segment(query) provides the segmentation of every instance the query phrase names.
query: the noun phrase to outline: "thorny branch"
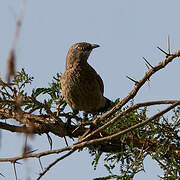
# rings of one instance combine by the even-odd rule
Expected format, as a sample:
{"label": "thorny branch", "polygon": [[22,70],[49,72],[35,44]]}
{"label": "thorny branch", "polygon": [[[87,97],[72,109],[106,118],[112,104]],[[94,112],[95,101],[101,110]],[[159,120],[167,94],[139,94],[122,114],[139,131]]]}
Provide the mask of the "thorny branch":
{"label": "thorny branch", "polygon": [[52,167],[60,161],[64,159],[76,151],[74,150],[70,151],[68,153],[57,159],[53,162],[41,173],[40,172],[40,176],[36,179],[39,180],[44,174],[45,176],[45,172],[46,174],[50,169]]}
{"label": "thorny branch", "polygon": [[172,54],[168,55],[165,59],[165,60],[160,62],[160,63],[153,67],[148,70],[145,74],[142,79],[137,82],[134,87],[127,96],[123,99],[107,113],[99,117],[98,117],[94,120],[95,122],[100,121],[102,121],[106,119],[115,113],[119,110],[128,102],[135,97],[139,90],[145,83],[147,81],[151,78],[150,77],[158,71],[164,68],[175,58],[180,56],[180,49],[178,50]]}
{"label": "thorny branch", "polygon": [[[0,162],[15,162],[18,160],[22,159],[36,157],[34,158],[39,158],[47,155],[59,153],[70,150],[75,150],[81,148],[89,146],[87,145],[96,144],[105,141],[110,141],[122,135],[131,131],[132,130],[142,126],[162,115],[169,111],[178,105],[180,105],[180,101],[176,101],[178,102],[175,102],[171,105],[165,109],[147,119],[146,120],[139,123],[126,129],[112,135],[95,139],[85,141],[76,143],[74,145],[59,149],[55,150],[51,150],[39,153],[27,154],[26,154],[11,158],[0,158]],[[180,158],[180,148],[172,146],[171,145],[171,149],[169,153],[173,153],[178,157]],[[152,150],[152,147],[151,149],[148,150]]]}
{"label": "thorny branch", "polygon": [[[133,110],[138,109],[140,107],[145,107],[153,105],[168,104],[175,104],[175,106],[173,107],[175,107],[180,104],[180,101],[171,100],[168,100],[164,101],[158,101],[146,102],[132,105],[132,106],[123,111],[118,114],[120,115],[118,115],[108,122],[102,126],[95,130],[91,133],[89,134],[79,142],[77,143],[79,143],[88,139],[97,133],[99,133],[112,124],[119,118],[132,111]],[[169,111],[168,109],[167,113]],[[159,116],[161,116],[160,114]],[[137,123],[136,125],[138,125]],[[126,130],[128,130],[127,128]]]}
{"label": "thorny branch", "polygon": [[[46,156],[52,154],[58,154],[67,151],[69,152],[57,159],[53,162],[42,172],[38,178],[39,179],[52,167],[57,163],[71,154],[77,150],[91,145],[97,146],[103,142],[111,142],[117,144],[117,148],[118,146],[122,135],[127,134],[127,144],[133,141],[133,144],[140,149],[146,150],[149,152],[154,152],[159,144],[158,140],[146,140],[142,138],[135,136],[131,133],[132,130],[137,129],[147,124],[160,117],[174,108],[180,104],[180,100],[169,100],[145,102],[136,104],[133,105],[124,110],[120,109],[135,97],[139,90],[155,73],[164,68],[177,57],[180,57],[180,49],[170,55],[170,48],[169,37],[168,40],[168,54],[160,48],[159,49],[166,54],[166,58],[154,67],[144,58],[145,62],[149,65],[148,71],[144,74],[143,78],[138,81],[126,76],[135,83],[135,85],[128,95],[117,104],[108,112],[96,118],[88,124],[83,125],[83,123],[79,126],[75,125],[71,125],[67,130],[66,125],[61,119],[61,117],[72,119],[81,120],[81,118],[72,116],[67,113],[61,112],[55,113],[47,106],[36,99],[32,99],[31,97],[22,97],[24,98],[21,103],[28,102],[37,104],[43,108],[47,113],[44,115],[36,115],[31,112],[27,112],[19,108],[7,108],[3,105],[8,105],[11,107],[17,104],[17,99],[13,99],[13,96],[9,95],[8,92],[2,92],[0,89],[0,93],[4,93],[11,100],[0,100],[0,102],[3,106],[0,107],[0,115],[5,119],[13,119],[20,123],[23,126],[17,126],[9,124],[6,122],[0,122],[0,129],[8,130],[8,131],[21,133],[40,134],[47,133],[51,132],[57,136],[62,137],[68,136],[71,137],[79,138],[79,141],[70,146],[54,150],[51,150],[38,153],[31,152],[29,153],[25,152],[25,153],[19,156],[10,158],[0,158],[0,162],[10,162],[13,164],[16,180],[17,178],[15,164],[18,160],[29,158],[36,158],[40,160],[41,157]],[[163,104],[170,104],[170,106],[150,117],[127,128],[115,133],[111,134],[106,134],[105,129],[116,122],[119,118],[124,116],[133,111],[141,107],[146,107],[156,105],[160,105]],[[25,0],[23,0],[21,6],[21,12],[16,24],[16,29],[13,44],[8,61],[8,83],[3,82],[0,78],[0,85],[8,87],[10,91],[14,92],[16,95],[16,91],[11,87],[10,80],[11,76],[15,76],[15,52],[17,41],[19,34],[24,14],[24,10]],[[167,154],[174,154],[176,158],[180,159],[180,148],[170,143]],[[114,116],[111,120],[105,123],[99,127],[98,124],[103,122],[112,116]],[[93,125],[93,132],[90,127],[86,125]],[[107,149],[103,149],[105,153]],[[120,112],[117,111],[121,110]]]}
{"label": "thorny branch", "polygon": [[[23,126],[19,126],[11,125],[7,123],[0,122],[0,128],[6,130],[13,132],[22,133],[26,133],[41,134],[50,132],[61,137],[68,136],[68,132],[64,132],[67,130],[63,127],[66,125],[62,122],[62,124],[47,120],[44,117],[36,115],[23,112],[21,115],[21,119],[19,121],[19,114],[16,112],[11,112],[13,111],[8,109],[2,108],[0,108],[0,115],[4,117],[6,117],[6,119],[14,119],[24,124]],[[99,133],[112,124],[120,117],[123,116],[129,112],[130,112],[141,107],[146,107],[154,105],[157,105],[178,103],[180,101],[174,100],[166,100],[162,101],[154,101],[146,102],[135,104],[131,106],[125,110],[121,112],[114,118],[102,126],[95,130],[90,134],[89,134],[84,138],[80,141],[84,141],[98,133]],[[79,130],[80,131],[76,130],[76,133],[71,134],[72,137],[75,137],[82,136],[86,129],[81,127],[82,128],[78,128]],[[71,125],[70,129],[74,130],[78,127]],[[33,125],[33,130],[32,127],[28,127],[27,124]],[[60,129],[62,129],[61,133]]]}

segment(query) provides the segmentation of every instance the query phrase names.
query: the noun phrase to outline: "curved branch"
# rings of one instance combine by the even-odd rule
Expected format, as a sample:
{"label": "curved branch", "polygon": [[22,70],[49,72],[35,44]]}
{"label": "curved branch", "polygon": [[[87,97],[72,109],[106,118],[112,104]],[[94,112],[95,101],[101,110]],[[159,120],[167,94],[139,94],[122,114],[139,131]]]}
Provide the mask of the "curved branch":
{"label": "curved branch", "polygon": [[[51,120],[46,120],[44,116],[40,116],[27,113],[26,117],[21,118],[21,122],[26,122],[28,117],[31,122],[32,118],[34,122],[33,125],[33,130],[32,127],[28,127],[22,126],[23,127],[18,126],[14,126],[9,124],[0,122],[0,129],[2,129],[7,130],[12,132],[27,133],[36,133],[41,134],[50,132],[60,137],[64,137],[64,135],[69,136],[76,138],[83,135],[83,133],[88,129],[84,127],[80,127],[74,132],[72,132],[76,129],[77,129],[77,126],[71,125],[68,130],[68,133],[66,129],[60,131],[61,127],[62,127],[66,126],[64,124],[60,125],[58,124],[60,123],[49,121]],[[145,107],[155,105],[168,104],[172,104],[176,102],[180,102],[177,100],[163,100],[161,101],[153,101],[135,104],[123,111],[119,113],[119,115],[111,120],[109,122],[95,130],[90,134],[88,134],[85,138],[81,140],[81,142],[86,140],[98,133],[103,131],[106,128],[115,122],[119,117],[123,116],[131,111],[132,111],[141,107]],[[16,117],[17,113],[13,111],[5,108],[0,108],[0,114],[6,118],[9,119],[9,118],[18,119],[19,116]],[[70,118],[72,118],[75,116],[66,115]],[[24,120],[22,119],[25,118]]]}
{"label": "curved branch", "polygon": [[71,148],[74,146],[67,146],[67,147],[54,150],[50,150],[38,153],[29,153],[28,155],[28,153],[18,156],[10,158],[0,158],[0,162],[15,162],[22,159],[32,158],[36,158],[40,159],[38,158],[48,155],[54,154],[58,154],[62,152],[67,151],[74,149],[74,150],[77,148]]}
{"label": "curved branch", "polygon": [[19,126],[11,125],[6,123],[0,122],[0,129],[7,130],[11,132],[24,133],[30,133],[37,134],[41,134],[39,130],[37,128],[33,128],[33,132],[32,133],[32,128],[24,126]]}
{"label": "curved branch", "polygon": [[145,83],[147,81],[151,78],[150,77],[158,71],[166,67],[166,65],[170,63],[175,58],[180,56],[180,49],[178,50],[172,54],[167,56],[164,61],[162,61],[155,66],[150,68],[145,74],[143,78],[136,83],[134,87],[126,97],[115,106],[109,111],[100,117],[97,117],[94,122],[104,120],[106,119],[122,108],[125,104],[135,97],[139,90]]}
{"label": "curved branch", "polygon": [[29,127],[34,129],[38,129],[38,131],[40,134],[44,133],[51,132],[58,136],[63,137],[66,135],[67,135],[67,130],[66,130],[63,122],[62,121],[54,122],[46,119],[41,116],[36,115],[28,113],[25,112],[20,109],[16,110],[11,110],[7,108],[0,108],[0,115],[4,116],[5,118],[9,119],[11,118],[16,120],[22,124],[24,124]]}
{"label": "curved branch", "polygon": [[91,140],[83,142],[81,141],[75,144],[78,144],[76,145],[80,144],[84,144],[89,145],[93,143],[96,143],[104,141],[111,140],[122,135],[127,133],[135,129],[143,126],[153,120],[161,116],[177,106],[178,105],[180,105],[180,101],[176,102],[171,105],[165,109],[156,114],[145,120],[128,128],[112,135],[105,137]]}
{"label": "curved branch", "polygon": [[71,151],[57,159],[50,164],[40,175],[37,179],[37,180],[41,179],[42,176],[50,170],[50,168],[51,168],[60,161],[67,157],[76,151],[77,150],[73,150]]}
{"label": "curved branch", "polygon": [[141,103],[135,104],[125,110],[121,112],[115,117],[111,120],[102,126],[95,130],[91,133],[86,136],[77,143],[79,143],[91,138],[94,135],[98,133],[103,131],[106,128],[113,124],[116,120],[130,112],[141,107],[145,107],[154,105],[169,104],[177,104],[176,107],[180,102],[180,101],[176,100],[165,100],[163,101],[154,101]]}

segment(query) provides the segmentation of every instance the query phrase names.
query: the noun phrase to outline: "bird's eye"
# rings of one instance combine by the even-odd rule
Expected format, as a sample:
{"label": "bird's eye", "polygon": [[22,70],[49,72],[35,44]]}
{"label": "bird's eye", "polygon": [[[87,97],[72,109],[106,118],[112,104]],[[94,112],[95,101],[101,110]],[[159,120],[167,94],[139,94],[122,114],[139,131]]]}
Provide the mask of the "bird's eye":
{"label": "bird's eye", "polygon": [[78,46],[77,48],[80,52],[81,50],[82,52],[83,48],[82,46]]}

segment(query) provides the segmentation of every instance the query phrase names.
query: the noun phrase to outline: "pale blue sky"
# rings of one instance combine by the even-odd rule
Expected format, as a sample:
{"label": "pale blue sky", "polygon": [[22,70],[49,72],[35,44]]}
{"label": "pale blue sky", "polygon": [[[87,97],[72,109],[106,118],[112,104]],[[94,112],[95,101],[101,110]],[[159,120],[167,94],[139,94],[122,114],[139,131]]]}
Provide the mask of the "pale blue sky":
{"label": "pale blue sky", "polygon": [[[180,46],[180,25],[179,21],[180,13],[179,9],[180,5],[180,0],[175,0],[171,1],[165,0],[153,0],[149,1],[139,0],[93,0],[89,1],[85,0],[27,0],[24,19],[20,37],[17,49],[17,69],[20,70],[23,66],[26,71],[35,77],[33,87],[46,87],[48,83],[57,72],[64,72],[65,68],[65,57],[68,49],[73,43],[83,41],[99,44],[101,47],[95,50],[91,55],[88,62],[94,67],[101,76],[104,81],[105,87],[105,95],[112,100],[118,98],[123,99],[133,87],[133,83],[126,78],[126,74],[139,80],[142,77],[146,69],[142,59],[143,55],[154,65],[164,58],[164,54],[157,50],[157,46],[167,50],[167,36],[170,35],[172,50],[177,50]],[[179,98],[179,76],[180,58],[176,60],[151,78],[150,87],[146,84],[140,91],[134,101],[139,102],[151,100],[174,99]],[[94,171],[90,164],[92,160],[87,152],[80,152],[69,157],[58,164],[41,179],[46,180],[51,179],[55,180],[64,179],[71,180],[75,179],[90,180],[95,177],[107,175],[105,169],[100,165],[97,171]],[[4,77],[6,66],[6,62],[12,43],[16,19],[19,12],[19,4],[20,0],[0,0],[0,75]],[[0,151],[1,157],[17,155],[21,152],[23,145],[23,135],[17,135],[3,131]],[[145,168],[146,172],[139,173],[133,180],[158,180],[157,175],[162,173],[156,164],[149,157],[145,161]],[[34,180],[37,174],[41,171],[37,160],[33,159],[24,165],[18,165],[17,171],[19,179],[25,180],[27,173],[31,172],[31,179]],[[47,150],[49,146],[45,135],[28,140],[34,149],[39,149],[39,151]],[[10,180],[14,178],[10,164],[0,163],[0,172],[6,176],[5,179]],[[54,148],[59,148],[63,146],[65,142],[53,136]],[[44,167],[55,158],[44,158]]]}

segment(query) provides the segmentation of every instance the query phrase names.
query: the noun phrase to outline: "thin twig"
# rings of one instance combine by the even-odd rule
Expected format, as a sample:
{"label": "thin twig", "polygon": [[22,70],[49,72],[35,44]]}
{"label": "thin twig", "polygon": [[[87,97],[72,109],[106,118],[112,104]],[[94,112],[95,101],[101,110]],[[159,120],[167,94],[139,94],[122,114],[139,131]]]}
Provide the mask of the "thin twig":
{"label": "thin twig", "polygon": [[29,101],[39,105],[39,106],[44,108],[48,115],[50,115],[51,118],[59,123],[60,122],[62,122],[60,118],[57,118],[59,117],[55,115],[47,105],[42,103],[36,99],[28,96],[24,97],[27,98]]}
{"label": "thin twig", "polygon": [[50,146],[50,150],[52,150],[52,140],[51,136],[47,133],[46,134],[48,138],[48,141]]}
{"label": "thin twig", "polygon": [[48,155],[54,154],[58,154],[65,151],[69,151],[69,150],[73,149],[73,146],[69,146],[67,147],[66,147],[54,150],[50,150],[38,153],[26,154],[26,156],[22,155],[16,157],[10,158],[0,158],[0,162],[12,162],[17,161],[21,159],[30,158],[38,158]]}
{"label": "thin twig", "polygon": [[150,69],[149,65],[146,63],[145,64],[148,70],[149,69]]}
{"label": "thin twig", "polygon": [[101,116],[102,117],[97,117],[94,121],[96,122],[101,121],[106,119],[117,112],[119,110],[128,102],[135,97],[139,90],[146,82],[146,81],[150,79],[150,77],[158,71],[166,67],[166,65],[170,63],[175,58],[180,56],[180,49],[178,50],[172,54],[166,57],[165,60],[159,63],[153,68],[148,70],[145,74],[141,80],[140,79],[136,85],[135,83],[135,87],[131,90],[129,94],[117,104],[109,111]]}
{"label": "thin twig", "polygon": [[67,147],[69,146],[67,140],[65,136],[64,135],[64,139]]}
{"label": "thin twig", "polygon": [[28,153],[29,149],[28,145],[27,144],[28,138],[28,134],[25,134],[25,138],[24,142],[23,153],[24,155]]}
{"label": "thin twig", "polygon": [[138,81],[137,81],[132,78],[128,76],[126,76],[128,79],[132,81],[136,84],[138,84]]}
{"label": "thin twig", "polygon": [[157,47],[159,50],[165,54],[167,55],[165,56],[167,56],[171,55],[169,54],[159,47]]}
{"label": "thin twig", "polygon": [[168,34],[168,53],[170,56],[170,36]]}
{"label": "thin twig", "polygon": [[11,163],[13,164],[13,169],[15,177],[16,180],[18,180],[17,175],[15,164],[15,162]]}
{"label": "thin twig", "polygon": [[137,161],[143,154],[143,152],[145,144],[143,144],[143,146],[140,151],[138,155],[135,159],[134,162],[129,166],[131,167],[128,167],[126,172],[124,173],[123,177],[126,177],[126,175],[129,170],[129,169],[133,169],[133,168]]}
{"label": "thin twig", "polygon": [[42,172],[43,170],[43,168],[40,157],[38,159]]}
{"label": "thin twig", "polygon": [[1,172],[0,175],[1,176],[5,178],[5,177]]}
{"label": "thin twig", "polygon": [[144,61],[152,68],[154,68],[148,61],[145,57],[143,57]]}
{"label": "thin twig", "polygon": [[50,168],[51,168],[60,161],[62,160],[73,153],[74,152],[77,150],[71,150],[71,151],[57,159],[53,162],[41,173],[40,174],[38,178],[37,179],[37,180],[41,179],[42,176],[50,170]]}
{"label": "thin twig", "polygon": [[143,145],[140,152],[133,163],[131,165],[129,168],[129,169],[133,168],[133,167],[136,163],[139,158],[143,155],[143,152],[145,144],[143,144]]}

